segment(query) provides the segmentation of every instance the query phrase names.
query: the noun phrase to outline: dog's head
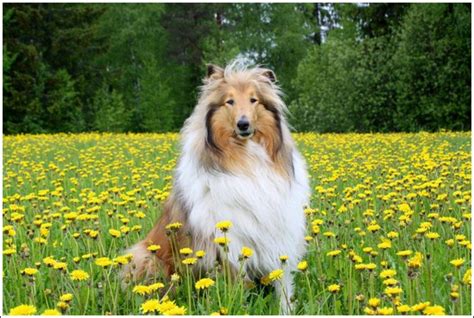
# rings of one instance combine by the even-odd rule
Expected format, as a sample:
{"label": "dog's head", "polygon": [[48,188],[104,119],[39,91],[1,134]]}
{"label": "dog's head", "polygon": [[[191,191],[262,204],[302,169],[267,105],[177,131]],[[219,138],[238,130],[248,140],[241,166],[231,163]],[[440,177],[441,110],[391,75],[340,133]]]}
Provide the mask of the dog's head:
{"label": "dog's head", "polygon": [[268,69],[259,67],[249,68],[235,62],[224,68],[214,65],[208,65],[202,93],[201,100],[205,100],[204,105],[207,109],[206,124],[208,131],[209,143],[213,146],[219,142],[214,139],[221,139],[219,143],[226,142],[225,139],[231,138],[243,141],[263,135],[268,137],[273,134],[281,140],[281,121],[285,107],[280,97],[281,93],[276,83],[276,78],[274,72]]}
{"label": "dog's head", "polygon": [[[207,160],[206,164],[219,165],[227,170],[238,169],[247,169],[253,159],[245,160],[257,154],[246,150],[255,148],[245,147],[251,142],[262,145],[277,169],[287,175],[291,175],[291,155],[290,148],[292,144],[290,135],[285,116],[287,109],[281,97],[282,94],[276,82],[275,74],[270,69],[259,67],[248,67],[238,60],[223,68],[213,65],[208,65],[198,104],[183,131],[186,136],[192,136],[200,132],[204,134],[206,150],[203,157]],[[196,140],[196,150],[201,146],[202,139],[191,138],[190,140]]]}
{"label": "dog's head", "polygon": [[278,102],[275,98],[278,94],[275,83],[276,79],[273,71],[261,68],[247,69],[238,69],[233,65],[224,69],[214,65],[208,65],[208,71],[205,81],[209,87],[212,87],[214,103],[208,106],[214,111],[212,115],[219,119],[220,125],[225,126],[228,131],[232,130],[235,137],[241,139],[246,139],[251,138],[259,127],[258,122],[261,119],[265,119],[265,112],[275,113]]}

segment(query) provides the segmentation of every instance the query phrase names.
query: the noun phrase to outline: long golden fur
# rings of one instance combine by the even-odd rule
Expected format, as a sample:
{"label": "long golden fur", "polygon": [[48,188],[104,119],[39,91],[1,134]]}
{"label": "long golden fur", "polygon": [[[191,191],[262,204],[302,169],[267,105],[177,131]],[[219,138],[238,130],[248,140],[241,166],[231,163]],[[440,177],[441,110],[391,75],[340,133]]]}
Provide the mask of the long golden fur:
{"label": "long golden fur", "polygon": [[[175,174],[173,190],[164,207],[163,213],[146,238],[130,249],[133,256],[132,262],[122,272],[126,281],[139,279],[144,276],[151,276],[160,271],[169,276],[177,270],[174,263],[177,248],[171,245],[166,229],[167,223],[180,222],[184,226],[175,234],[181,247],[206,250],[206,256],[198,265],[208,270],[220,257],[220,251],[213,240],[216,234],[214,226],[217,220],[228,219],[235,223],[232,232],[234,245],[230,247],[230,262],[236,266],[240,245],[247,245],[255,249],[256,254],[248,263],[247,274],[249,278],[260,277],[279,264],[278,255],[286,254],[292,256],[288,266],[288,271],[295,268],[305,249],[303,205],[307,203],[309,188],[304,161],[297,151],[291,136],[286,119],[287,109],[281,98],[281,91],[276,84],[275,75],[271,70],[258,67],[250,69],[235,63],[223,69],[210,64],[197,105],[181,131],[181,143],[182,151]],[[157,254],[150,253],[146,247],[154,243],[162,247]],[[284,283],[291,295],[291,278]]]}

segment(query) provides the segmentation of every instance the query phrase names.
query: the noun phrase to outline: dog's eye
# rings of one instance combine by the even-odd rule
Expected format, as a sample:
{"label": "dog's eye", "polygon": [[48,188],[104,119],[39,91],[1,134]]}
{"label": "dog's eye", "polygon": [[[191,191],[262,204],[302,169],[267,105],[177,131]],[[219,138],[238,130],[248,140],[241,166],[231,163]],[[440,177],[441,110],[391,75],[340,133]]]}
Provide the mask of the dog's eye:
{"label": "dog's eye", "polygon": [[231,100],[227,100],[226,103],[227,104],[231,105],[232,107],[234,104],[234,100],[230,99]]}
{"label": "dog's eye", "polygon": [[258,101],[256,100],[258,99],[253,98],[251,98],[250,101],[252,104]]}

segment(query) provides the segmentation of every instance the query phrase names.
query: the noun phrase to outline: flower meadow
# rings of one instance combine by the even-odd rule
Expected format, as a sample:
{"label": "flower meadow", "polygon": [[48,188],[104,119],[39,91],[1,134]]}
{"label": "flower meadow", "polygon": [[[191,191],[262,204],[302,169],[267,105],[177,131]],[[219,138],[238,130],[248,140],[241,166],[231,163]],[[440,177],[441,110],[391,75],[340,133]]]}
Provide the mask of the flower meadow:
{"label": "flower meadow", "polygon": [[[181,245],[174,256],[180,270],[169,279],[161,277],[122,286],[119,274],[121,268],[131,260],[125,249],[141,240],[152,227],[172,186],[172,175],[179,152],[177,133],[161,134],[71,134],[3,136],[3,313],[13,315],[94,314],[98,315],[161,314],[169,315],[192,314],[278,314],[280,306],[271,284],[280,282],[288,256],[280,255],[281,266],[256,282],[244,281],[239,274],[231,276],[225,260],[210,271],[193,278],[189,273],[205,254]],[[471,172],[470,133],[441,132],[408,134],[331,134],[297,133],[294,137],[307,162],[313,190],[311,204],[306,210],[308,252],[299,264],[295,279],[294,314],[412,315],[471,314]],[[234,244],[225,237],[232,229],[233,224],[223,219],[215,226],[222,234],[215,242],[225,252],[228,245]],[[242,246],[241,265],[255,255],[251,248]],[[182,224],[171,224],[169,228],[169,239]],[[148,247],[151,256],[161,247],[152,244]]]}

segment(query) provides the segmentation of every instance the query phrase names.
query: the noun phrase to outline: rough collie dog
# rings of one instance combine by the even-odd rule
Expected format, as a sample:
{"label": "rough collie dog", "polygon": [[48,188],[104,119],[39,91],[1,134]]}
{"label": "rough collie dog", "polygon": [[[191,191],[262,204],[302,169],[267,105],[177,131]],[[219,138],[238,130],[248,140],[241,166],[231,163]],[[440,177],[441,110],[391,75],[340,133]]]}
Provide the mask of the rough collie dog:
{"label": "rough collie dog", "polygon": [[[305,251],[305,224],[304,207],[309,201],[309,184],[304,160],[298,152],[292,139],[285,115],[287,111],[273,71],[263,68],[248,68],[235,61],[224,69],[210,64],[202,87],[198,103],[181,132],[181,155],[177,165],[172,192],[164,207],[164,212],[147,237],[129,250],[134,257],[122,274],[130,281],[162,271],[167,275],[174,274],[173,247],[168,239],[166,225],[177,221],[183,224],[177,235],[181,247],[190,247],[194,250],[203,250],[207,253],[194,268],[211,269],[222,257],[222,250],[214,241],[214,237],[223,236],[215,226],[219,221],[228,220],[234,224],[227,233],[230,266],[239,269],[239,255],[243,246],[250,247],[255,253],[245,262],[244,271],[247,279],[259,279],[274,270],[282,267],[280,256],[287,255],[283,278],[274,283],[284,312],[290,308],[289,300],[293,294],[292,274]],[[154,255],[146,249],[150,244],[161,245],[160,249]]]}

